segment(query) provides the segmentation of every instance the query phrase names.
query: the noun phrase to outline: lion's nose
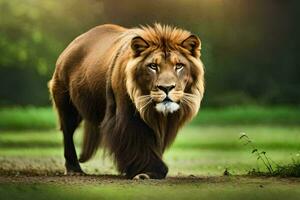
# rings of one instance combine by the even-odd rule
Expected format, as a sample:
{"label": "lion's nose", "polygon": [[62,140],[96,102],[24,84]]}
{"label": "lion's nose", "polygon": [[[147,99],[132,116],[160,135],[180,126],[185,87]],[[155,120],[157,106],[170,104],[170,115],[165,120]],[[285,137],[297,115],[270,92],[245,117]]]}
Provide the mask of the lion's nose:
{"label": "lion's nose", "polygon": [[168,92],[175,88],[175,85],[159,85],[157,86],[158,88],[159,89],[163,91],[167,94],[170,93]]}

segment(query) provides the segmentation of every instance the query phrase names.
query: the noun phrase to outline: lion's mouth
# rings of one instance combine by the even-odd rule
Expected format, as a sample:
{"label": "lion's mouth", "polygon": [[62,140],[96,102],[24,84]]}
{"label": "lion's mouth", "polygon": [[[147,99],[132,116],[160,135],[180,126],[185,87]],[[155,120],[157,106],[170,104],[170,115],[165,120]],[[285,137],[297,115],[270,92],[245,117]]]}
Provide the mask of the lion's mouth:
{"label": "lion's mouth", "polygon": [[170,98],[166,97],[162,102],[158,103],[157,103],[155,107],[157,111],[163,113],[164,115],[170,113],[172,113],[178,110],[180,107],[178,103],[172,101]]}
{"label": "lion's mouth", "polygon": [[173,102],[168,96],[161,102],[164,103]]}

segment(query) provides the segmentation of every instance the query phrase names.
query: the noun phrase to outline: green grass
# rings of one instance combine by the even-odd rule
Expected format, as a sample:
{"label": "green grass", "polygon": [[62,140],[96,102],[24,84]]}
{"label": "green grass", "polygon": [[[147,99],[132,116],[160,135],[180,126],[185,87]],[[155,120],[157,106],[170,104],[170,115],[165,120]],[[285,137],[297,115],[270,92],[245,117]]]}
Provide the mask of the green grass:
{"label": "green grass", "polygon": [[[175,143],[167,151],[164,158],[170,168],[170,175],[176,175],[180,174],[185,175],[221,175],[227,167],[232,174],[245,174],[253,168],[260,167],[261,170],[265,170],[264,166],[257,161],[255,156],[251,154],[252,148],[243,145],[239,138],[241,132],[245,132],[254,139],[255,144],[261,149],[266,151],[271,158],[279,163],[290,163],[295,156],[300,150],[300,126],[294,126],[282,127],[280,126],[252,126],[189,126],[180,131]],[[48,171],[47,167],[51,169],[51,163],[53,163],[54,172],[63,172],[62,141],[62,134],[58,131],[50,130],[48,131],[27,131],[23,132],[15,131],[2,131],[0,135],[0,157],[6,162],[5,171],[14,165],[14,170],[25,171],[35,167],[41,171]],[[83,165],[85,170],[94,173],[116,173],[112,164],[109,159],[102,160],[101,150],[96,157],[90,162]],[[80,129],[75,135],[75,141],[79,152],[80,147],[82,132]]]}
{"label": "green grass", "polygon": [[[98,175],[89,177],[65,177],[61,176],[64,170],[64,163],[62,143],[62,134],[54,128],[56,119],[54,114],[50,108],[2,109],[0,115],[0,199],[32,199],[33,195],[37,199],[159,199],[251,199],[299,199],[300,193],[300,179],[253,177],[243,176],[253,169],[264,172],[268,171],[252,152],[251,147],[245,146],[239,138],[242,133],[246,133],[260,150],[265,150],[270,158],[283,166],[291,166],[292,159],[300,159],[296,155],[300,153],[300,131],[299,114],[297,109],[283,108],[268,109],[248,107],[246,108],[229,108],[219,111],[205,108],[192,123],[181,130],[174,144],[165,152],[164,159],[169,167],[169,177],[165,180],[156,180],[136,182],[115,177],[109,178],[103,178],[103,174],[117,175],[114,165],[109,158],[102,159],[102,150],[90,161],[82,165],[83,169],[88,173]],[[75,142],[79,153],[83,130],[79,129],[75,135]],[[233,176],[226,177],[221,176],[226,168]]]}
{"label": "green grass", "polygon": [[[300,125],[300,109],[297,107],[294,108],[290,107],[268,107],[270,108],[249,106],[247,107],[229,107],[220,109],[216,108],[205,108],[201,109],[198,115],[191,123],[193,125],[237,125],[235,124],[244,125],[271,125],[275,124],[280,125]],[[37,129],[39,130],[52,129],[56,127],[56,114],[51,107],[40,108],[30,107],[17,107],[13,108],[0,108],[0,130],[33,130]]]}
{"label": "green grass", "polygon": [[[170,168],[169,177],[177,177],[164,180],[142,181],[138,182],[114,178],[104,178],[100,176],[86,177],[61,177],[64,162],[62,144],[62,134],[57,130],[11,131],[1,131],[0,138],[0,199],[32,199],[33,195],[37,199],[152,199],[229,199],[233,200],[238,199],[297,199],[300,194],[299,190],[300,184],[299,180],[233,176],[225,177],[221,176],[226,168],[234,175],[245,175],[253,168],[259,167],[262,171],[266,170],[262,163],[258,162],[249,147],[243,145],[239,139],[240,133],[244,132],[253,138],[255,143],[268,152],[269,156],[278,163],[290,163],[295,154],[299,152],[300,148],[298,141],[300,141],[300,126],[283,126],[249,125],[247,126],[188,126],[180,132],[175,143],[166,153],[164,159]],[[82,165],[84,170],[91,174],[117,174],[113,164],[108,158],[103,160],[100,153],[96,157],[87,163]],[[80,147],[82,132],[78,130],[75,136],[76,146]]]}
{"label": "green grass", "polygon": [[249,125],[253,124],[257,125],[259,124],[263,125],[265,124],[272,125],[270,124],[283,125],[300,125],[300,109],[297,107],[268,107],[248,106],[243,107],[238,107],[214,108],[210,108],[201,110],[197,117],[192,121],[192,124],[201,125]]}
{"label": "green grass", "polygon": [[54,111],[49,107],[44,108],[28,107],[24,108],[18,107],[14,107],[16,108],[0,108],[0,130],[5,130],[9,129],[14,130],[22,130],[27,129],[32,130],[37,129],[41,130],[42,129],[52,129],[56,127],[56,120]]}
{"label": "green grass", "polygon": [[[245,174],[254,167],[264,170],[263,165],[257,161],[255,156],[251,154],[251,149],[242,145],[239,139],[240,131],[245,132],[255,140],[276,162],[289,163],[300,148],[297,144],[300,138],[300,127],[258,126],[207,126],[203,127],[189,126],[181,131],[175,143],[165,154],[165,160],[170,169],[169,177],[165,180],[135,181],[121,179],[116,177],[106,178],[102,176],[82,177],[64,177],[60,175],[63,171],[62,141],[61,134],[57,131],[28,131],[24,132],[14,131],[3,131],[0,135],[0,199],[26,200],[33,199],[60,199],[64,200],[99,199],[131,199],[141,200],[146,199],[158,200],[163,199],[169,200],[190,199],[203,199],[208,200],[212,199],[249,200],[264,200],[299,199],[300,191],[300,179],[280,179],[276,178],[237,176],[225,177],[221,175],[227,167],[232,175],[241,175]],[[110,159],[102,160],[99,153],[94,159],[82,166],[85,171],[94,174],[117,174]],[[78,147],[81,142],[81,130],[77,131],[75,139]]]}
{"label": "green grass", "polygon": [[186,181],[184,179],[179,182],[172,181],[145,181],[137,183],[130,181],[114,182],[114,181],[104,184],[100,182],[82,185],[74,185],[71,183],[51,185],[52,184],[36,184],[32,183],[23,185],[19,184],[0,184],[0,191],[1,195],[0,199],[12,199],[16,200],[23,199],[50,199],[60,199],[64,200],[83,199],[123,200],[130,199],[128,200],[136,199],[141,200],[148,199],[157,200],[164,199],[168,200],[189,199],[203,199],[207,200],[214,199],[223,199],[238,200],[242,199],[247,200],[256,200],[261,199],[265,200],[270,199],[274,200],[291,199],[299,199],[300,191],[299,189],[300,183],[286,183],[275,180],[265,180],[255,179],[251,180],[237,179],[205,180],[207,179]]}

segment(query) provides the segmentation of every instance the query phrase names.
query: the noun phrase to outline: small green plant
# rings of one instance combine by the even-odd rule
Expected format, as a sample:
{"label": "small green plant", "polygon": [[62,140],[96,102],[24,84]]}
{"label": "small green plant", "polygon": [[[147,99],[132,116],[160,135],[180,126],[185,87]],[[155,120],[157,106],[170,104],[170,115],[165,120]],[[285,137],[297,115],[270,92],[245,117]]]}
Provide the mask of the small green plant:
{"label": "small green plant", "polygon": [[[274,171],[273,167],[270,161],[272,160],[266,155],[266,151],[261,151],[256,147],[251,139],[244,133],[243,132],[239,138],[239,139],[243,141],[245,146],[247,146],[245,145],[251,146],[252,150],[252,154],[255,154],[257,158],[258,161],[261,160],[268,171],[268,173],[272,174]],[[274,161],[273,163],[276,165],[277,165]],[[259,169],[258,167],[258,171],[260,171]]]}
{"label": "small green plant", "polygon": [[269,157],[267,155],[266,151],[262,151],[258,149],[250,138],[244,133],[243,132],[239,138],[241,141],[242,139],[244,145],[252,147],[251,148],[251,153],[256,155],[258,161],[261,161],[266,168],[268,172],[264,172],[259,169],[259,168],[249,171],[249,175],[253,175],[272,176],[295,177],[300,177],[300,155],[298,152],[296,155],[296,159],[292,157],[292,162],[291,164],[283,165],[278,164],[275,162]]}

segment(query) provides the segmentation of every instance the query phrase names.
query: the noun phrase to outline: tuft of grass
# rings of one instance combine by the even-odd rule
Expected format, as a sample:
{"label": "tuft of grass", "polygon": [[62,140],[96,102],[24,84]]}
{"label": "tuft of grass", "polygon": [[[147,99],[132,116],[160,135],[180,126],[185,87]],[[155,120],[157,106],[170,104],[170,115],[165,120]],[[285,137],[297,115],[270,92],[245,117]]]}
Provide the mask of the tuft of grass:
{"label": "tuft of grass", "polygon": [[300,164],[298,163],[299,164],[295,164],[281,165],[277,166],[277,168],[272,172],[266,172],[253,169],[253,170],[248,173],[249,175],[258,176],[278,177],[300,177]]}
{"label": "tuft of grass", "polygon": [[273,173],[273,175],[277,176],[286,177],[300,177],[300,162],[296,162],[298,163],[294,163],[286,165],[281,166],[277,166],[277,168]]}

